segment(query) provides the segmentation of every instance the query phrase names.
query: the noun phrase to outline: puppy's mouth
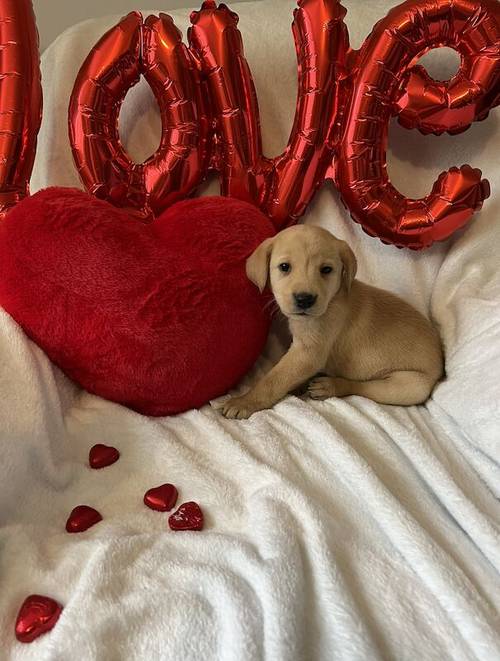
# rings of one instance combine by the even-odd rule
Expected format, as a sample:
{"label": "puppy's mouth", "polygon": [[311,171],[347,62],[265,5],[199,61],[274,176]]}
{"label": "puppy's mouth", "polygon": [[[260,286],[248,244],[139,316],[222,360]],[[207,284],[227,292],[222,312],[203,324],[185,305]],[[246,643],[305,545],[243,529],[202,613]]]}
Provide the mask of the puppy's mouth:
{"label": "puppy's mouth", "polygon": [[301,309],[294,306],[289,307],[286,305],[281,306],[277,300],[281,312],[286,318],[299,320],[304,320],[311,319],[319,317],[323,314],[324,310],[322,310],[321,306],[315,305],[310,308],[306,309]]}
{"label": "puppy's mouth", "polygon": [[302,310],[298,311],[294,310],[294,311],[287,313],[286,316],[290,318],[294,318],[301,317],[301,318],[308,317],[312,317],[316,315],[311,311],[306,311]]}
{"label": "puppy's mouth", "polygon": [[326,310],[321,306],[315,305],[315,306],[305,310],[297,309],[293,309],[290,311],[284,312],[285,316],[292,319],[299,319],[304,320],[311,319],[315,319],[322,316]]}

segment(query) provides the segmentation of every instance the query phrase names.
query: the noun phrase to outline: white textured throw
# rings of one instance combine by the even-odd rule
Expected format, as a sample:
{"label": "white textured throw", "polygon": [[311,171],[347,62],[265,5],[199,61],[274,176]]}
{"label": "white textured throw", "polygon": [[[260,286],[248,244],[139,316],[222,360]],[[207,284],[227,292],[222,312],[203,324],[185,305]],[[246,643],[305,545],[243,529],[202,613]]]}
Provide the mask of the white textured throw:
{"label": "white textured throw", "polygon": [[[435,319],[445,343],[448,375],[426,406],[405,408],[382,406],[358,397],[317,403],[292,397],[244,422],[226,420],[208,406],[176,417],[152,420],[77,390],[4,312],[0,310],[0,659],[42,661],[95,660],[270,661],[407,659],[496,661],[500,658],[500,138],[498,110],[460,136],[425,137],[394,125],[391,129],[390,176],[404,194],[425,195],[440,170],[467,162],[482,169],[492,185],[492,196],[463,233],[423,253],[404,252],[368,237],[347,217],[332,186],[325,186],[309,209],[306,222],[319,223],[350,242],[359,257],[360,278],[395,291]],[[258,90],[266,151],[275,156],[285,145],[295,106],[296,69],[291,27],[293,1],[271,0],[237,5],[245,47]],[[76,25],[43,54],[45,105],[33,190],[52,184],[78,185],[66,131],[67,104],[77,70],[92,45],[118,17]],[[145,85],[130,93],[122,114],[122,135],[134,157],[145,158],[158,140],[159,115]],[[198,500],[207,517],[204,532],[170,532],[166,515],[148,510],[141,501],[145,490],[166,481],[178,486],[181,501]],[[55,629],[28,646],[14,640],[14,622],[20,604],[32,592],[54,597],[66,607]],[[344,0],[352,43],[356,47],[393,3],[389,0]],[[100,510],[104,520],[83,534],[68,535],[64,528],[67,515],[78,504],[88,504]],[[112,466],[98,471],[87,468],[88,448],[100,442],[118,447],[122,458]],[[171,12],[185,33],[189,11]],[[278,352],[277,337],[270,340],[268,356]]]}

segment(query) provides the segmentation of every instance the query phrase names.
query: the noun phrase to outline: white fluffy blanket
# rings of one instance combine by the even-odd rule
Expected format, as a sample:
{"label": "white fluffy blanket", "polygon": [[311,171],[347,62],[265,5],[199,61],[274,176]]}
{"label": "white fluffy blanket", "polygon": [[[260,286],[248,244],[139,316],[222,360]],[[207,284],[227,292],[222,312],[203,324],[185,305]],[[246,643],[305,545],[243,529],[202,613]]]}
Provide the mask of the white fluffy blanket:
{"label": "white fluffy blanket", "polygon": [[[149,419],[77,390],[0,310],[0,578],[0,658],[42,661],[178,659],[201,660],[412,659],[500,659],[500,384],[500,167],[499,111],[461,136],[436,138],[392,128],[390,174],[405,194],[424,195],[440,169],[465,162],[481,167],[492,183],[493,196],[461,235],[422,254],[399,251],[367,237],[346,216],[333,189],[325,186],[309,212],[307,222],[320,223],[351,243],[359,258],[361,278],[398,292],[438,322],[446,348],[448,377],[426,406],[406,409],[381,405],[356,397],[319,403],[289,397],[273,409],[243,422],[225,420],[209,407],[171,418]],[[239,4],[240,26],[259,94],[267,153],[277,154],[285,143],[294,107],[296,73],[290,25],[294,3],[290,0]],[[66,134],[67,103],[76,71],[93,43],[117,19],[90,21],[67,32],[44,55],[45,114],[33,184],[35,190],[49,184],[78,185]],[[181,501],[198,500],[207,515],[204,532],[171,533],[165,515],[149,511],[141,502],[145,490],[166,481],[178,485]],[[30,592],[53,596],[66,607],[55,629],[28,646],[15,642],[13,625],[20,603]],[[154,149],[159,115],[143,86],[131,93],[122,116],[122,131],[131,152],[140,159]],[[343,1],[349,11],[347,20],[355,47],[393,1]],[[69,511],[78,504],[94,505],[105,519],[84,534],[68,535],[63,528]],[[119,447],[121,461],[99,472],[86,466],[89,447],[100,442]],[[176,22],[185,31],[188,11],[174,11]],[[277,353],[279,342],[273,337],[267,355]]]}

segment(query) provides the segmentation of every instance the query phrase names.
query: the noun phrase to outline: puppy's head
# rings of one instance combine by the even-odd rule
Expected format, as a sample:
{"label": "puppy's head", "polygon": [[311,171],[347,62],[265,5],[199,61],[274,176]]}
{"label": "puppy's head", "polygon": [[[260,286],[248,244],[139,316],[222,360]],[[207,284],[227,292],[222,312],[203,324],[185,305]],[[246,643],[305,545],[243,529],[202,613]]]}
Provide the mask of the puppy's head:
{"label": "puppy's head", "polygon": [[307,317],[318,317],[324,314],[330,302],[343,288],[348,292],[355,276],[357,267],[355,256],[349,246],[343,241],[337,239],[327,231],[318,227],[300,225],[286,229],[275,236],[264,241],[247,260],[246,270],[248,277],[262,292],[268,282],[282,312],[289,318]]}

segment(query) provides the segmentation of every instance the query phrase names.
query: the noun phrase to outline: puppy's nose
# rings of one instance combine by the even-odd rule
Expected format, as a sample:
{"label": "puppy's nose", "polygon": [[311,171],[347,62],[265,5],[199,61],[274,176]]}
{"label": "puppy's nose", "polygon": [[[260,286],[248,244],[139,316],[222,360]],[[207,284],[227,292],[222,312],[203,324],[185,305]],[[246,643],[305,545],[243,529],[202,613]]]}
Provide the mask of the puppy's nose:
{"label": "puppy's nose", "polygon": [[312,294],[307,292],[302,292],[298,293],[294,293],[293,295],[296,307],[299,309],[304,310],[308,309],[312,307],[316,301],[317,295]]}

